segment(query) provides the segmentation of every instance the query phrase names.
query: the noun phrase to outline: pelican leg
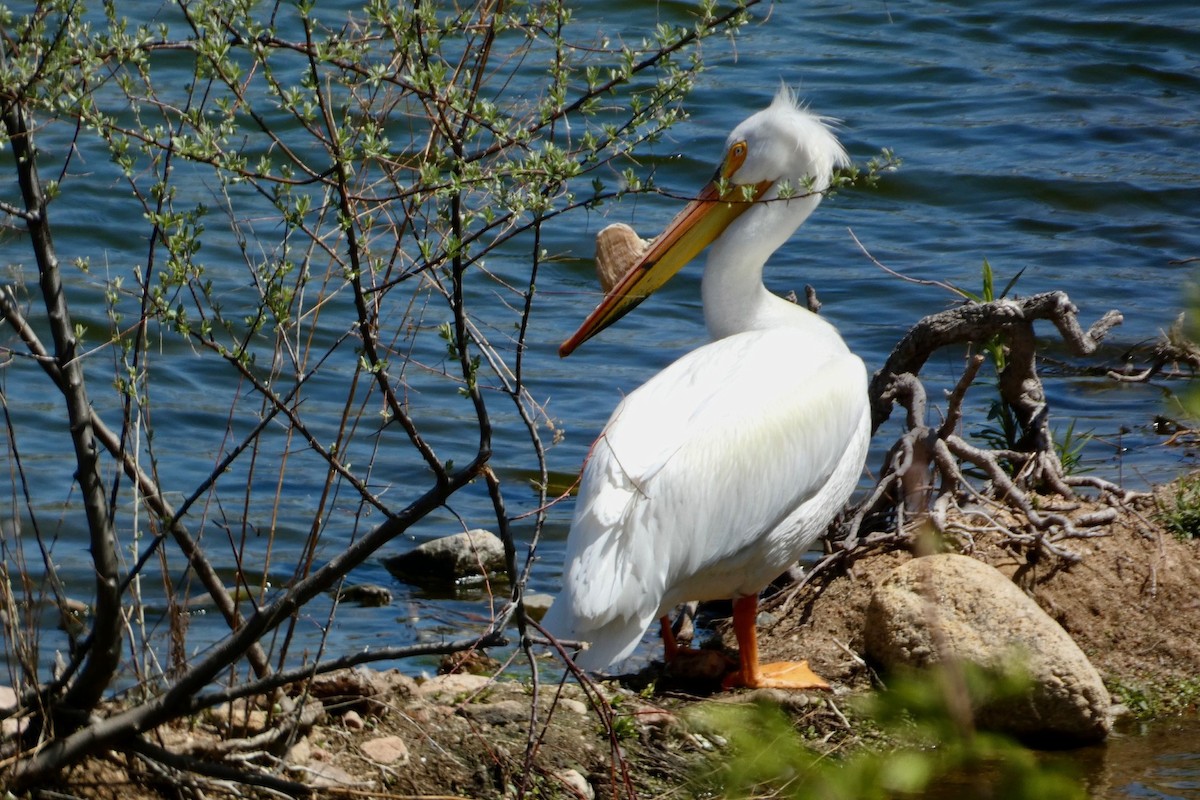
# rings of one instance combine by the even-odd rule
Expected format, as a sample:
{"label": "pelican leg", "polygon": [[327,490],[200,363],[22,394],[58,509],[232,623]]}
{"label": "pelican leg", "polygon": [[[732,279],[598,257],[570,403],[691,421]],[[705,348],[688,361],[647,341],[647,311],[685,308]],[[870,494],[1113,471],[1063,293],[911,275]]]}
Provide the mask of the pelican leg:
{"label": "pelican leg", "polygon": [[661,632],[661,636],[664,646],[664,659],[666,663],[670,663],[679,655],[682,650],[691,649],[680,647],[674,633],[669,616],[665,615],[660,618]]}
{"label": "pelican leg", "polygon": [[830,690],[830,685],[809,668],[807,661],[760,664],[759,660],[756,629],[757,607],[757,596],[751,595],[735,599],[733,606],[733,617],[735,634],[739,645],[740,669],[727,675],[722,682],[723,688],[744,687],[748,688],[815,689]]}

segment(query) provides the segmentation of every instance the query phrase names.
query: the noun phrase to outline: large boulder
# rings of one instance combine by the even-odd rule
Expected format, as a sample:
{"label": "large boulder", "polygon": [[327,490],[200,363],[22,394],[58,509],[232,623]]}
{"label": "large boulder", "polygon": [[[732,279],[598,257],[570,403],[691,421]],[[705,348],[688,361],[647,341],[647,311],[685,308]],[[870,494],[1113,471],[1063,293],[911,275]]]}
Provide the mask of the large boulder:
{"label": "large boulder", "polygon": [[405,553],[384,558],[383,563],[388,570],[403,580],[419,584],[453,583],[467,581],[504,570],[505,564],[505,555],[502,541],[495,535],[485,529],[475,529],[470,531],[444,537],[427,542]]}
{"label": "large boulder", "polygon": [[867,611],[865,638],[867,655],[887,668],[905,667],[922,668],[949,662],[968,662],[996,672],[1010,669],[1015,658],[1020,660],[1032,684],[1024,695],[993,700],[975,711],[979,725],[1056,745],[1101,740],[1108,734],[1112,723],[1111,699],[1095,668],[1067,633],[1018,587],[996,569],[973,558],[955,554],[940,554],[913,559],[897,568],[875,588]]}

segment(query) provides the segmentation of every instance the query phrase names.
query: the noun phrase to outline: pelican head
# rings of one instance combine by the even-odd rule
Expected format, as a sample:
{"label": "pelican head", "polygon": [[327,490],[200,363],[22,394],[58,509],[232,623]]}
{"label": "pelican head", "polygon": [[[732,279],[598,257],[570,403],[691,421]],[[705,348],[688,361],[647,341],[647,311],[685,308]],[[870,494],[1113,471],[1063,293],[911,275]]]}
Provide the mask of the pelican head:
{"label": "pelican head", "polygon": [[560,346],[560,356],[569,355],[574,349],[624,315],[660,287],[747,212],[754,208],[761,247],[768,253],[784,242],[814,209],[830,185],[834,169],[849,162],[846,153],[830,129],[827,120],[802,107],[791,90],[782,86],[770,105],[741,122],[727,138],[723,158],[711,182],[669,224],[619,282],[615,284],[575,334]]}
{"label": "pelican head", "polygon": [[782,87],[770,105],[741,122],[729,135],[725,144],[725,156],[718,174],[718,180],[722,175],[735,186],[750,186],[767,183],[771,186],[760,198],[766,200],[778,196],[779,190],[789,185],[794,197],[822,192],[828,189],[834,169],[847,163],[848,157],[830,129],[828,120],[812,113],[798,103],[794,93],[786,87]]}

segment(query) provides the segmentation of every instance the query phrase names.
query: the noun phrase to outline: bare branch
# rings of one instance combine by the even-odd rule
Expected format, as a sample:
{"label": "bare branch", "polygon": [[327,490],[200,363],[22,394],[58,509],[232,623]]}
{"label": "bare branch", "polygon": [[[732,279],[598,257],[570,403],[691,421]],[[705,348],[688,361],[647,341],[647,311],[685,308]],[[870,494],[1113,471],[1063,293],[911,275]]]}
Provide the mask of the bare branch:
{"label": "bare branch", "polygon": [[39,273],[39,283],[54,344],[54,360],[61,375],[76,463],[75,477],[80,486],[88,526],[91,555],[95,571],[95,605],[90,656],[67,693],[52,706],[56,730],[71,731],[82,725],[109,685],[119,665],[122,638],[121,609],[116,538],[109,504],[104,490],[82,365],[76,359],[76,338],[47,217],[47,200],[38,174],[36,152],[24,103],[18,99],[3,108],[3,124],[13,152],[22,198],[29,213],[26,220]]}

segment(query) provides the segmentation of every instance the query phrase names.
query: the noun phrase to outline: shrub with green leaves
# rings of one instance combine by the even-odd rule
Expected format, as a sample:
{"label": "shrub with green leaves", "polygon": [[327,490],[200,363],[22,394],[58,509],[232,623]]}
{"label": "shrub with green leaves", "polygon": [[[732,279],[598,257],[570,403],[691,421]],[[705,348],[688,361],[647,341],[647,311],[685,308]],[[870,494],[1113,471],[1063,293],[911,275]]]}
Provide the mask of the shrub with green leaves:
{"label": "shrub with green leaves", "polygon": [[[463,523],[452,502],[470,493],[504,540],[514,600],[528,575],[547,504],[544,434],[556,429],[524,380],[538,276],[550,258],[545,231],[624,195],[654,191],[653,170],[639,156],[685,114],[684,101],[703,65],[699,42],[738,30],[758,0],[623,13],[619,31],[583,20],[560,0],[503,3],[199,0],[153,3],[48,0],[0,6],[0,215],[25,237],[6,237],[8,285],[0,290],[0,315],[21,358],[5,365],[4,409],[47,395],[65,398],[65,409],[7,415],[6,461],[12,510],[0,528],[0,559],[10,605],[0,628],[32,751],[10,757],[23,785],[39,785],[57,770],[95,751],[141,745],[143,732],[220,702],[222,693],[266,693],[327,668],[407,657],[430,648],[380,647],[369,653],[336,654],[327,638],[339,613],[332,589],[381,548],[433,515],[445,526]],[[500,603],[481,631],[434,648],[449,652],[499,642],[519,607]],[[536,498],[522,479],[512,494],[492,465],[501,428],[512,445],[505,457],[538,474]],[[59,643],[50,610],[87,593],[92,616]],[[65,519],[72,550],[91,559],[70,587],[55,549]],[[519,570],[510,509],[531,502],[528,552]],[[23,455],[31,441],[62,443],[51,468]],[[96,709],[119,685],[132,705],[110,717]],[[203,637],[187,624],[194,604],[212,609]],[[195,381],[186,401],[163,387]]]}
{"label": "shrub with green leaves", "polygon": [[962,785],[960,797],[1001,797],[1011,800],[1074,799],[1087,797],[1080,783],[1064,764],[1045,760],[1005,735],[975,729],[968,710],[974,702],[1025,692],[1028,681],[1018,672],[991,672],[968,666],[947,667],[889,678],[887,690],[874,693],[855,708],[856,730],[876,729],[882,743],[852,747],[848,756],[821,752],[809,745],[780,708],[765,702],[741,705],[709,703],[693,717],[698,726],[729,741],[716,771],[697,780],[696,795],[714,793],[732,797],[765,797],[793,800],[881,800],[920,793],[933,786]]}

